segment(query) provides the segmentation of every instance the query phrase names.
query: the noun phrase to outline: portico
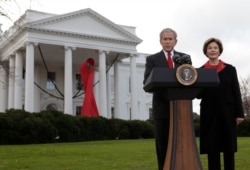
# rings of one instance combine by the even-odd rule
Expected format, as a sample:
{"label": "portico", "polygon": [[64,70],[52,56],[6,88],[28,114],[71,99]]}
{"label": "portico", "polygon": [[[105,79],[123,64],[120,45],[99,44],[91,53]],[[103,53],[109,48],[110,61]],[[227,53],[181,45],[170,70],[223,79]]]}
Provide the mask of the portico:
{"label": "portico", "polygon": [[[84,98],[84,92],[76,88],[78,81],[77,76],[79,72],[80,65],[88,58],[94,58],[96,65],[95,79],[97,83],[94,88],[95,99],[101,116],[110,118],[112,116],[111,109],[110,87],[114,85],[114,107],[117,112],[115,116],[119,116],[120,99],[119,94],[120,93],[119,82],[122,78],[119,72],[119,62],[126,58],[130,58],[130,84],[131,90],[130,101],[131,115],[134,120],[138,117],[137,87],[136,74],[136,59],[137,55],[136,46],[142,41],[135,34],[135,28],[117,25],[89,8],[78,11],[61,15],[50,14],[29,10],[1,37],[0,50],[0,60],[9,62],[9,69],[0,68],[1,81],[6,83],[1,83],[0,94],[0,112],[4,112],[7,109],[23,109],[29,112],[38,112],[46,109],[50,106],[56,107],[56,109],[70,115],[76,115],[77,108],[80,107]],[[114,80],[112,85],[106,70],[114,63],[114,68],[112,73]]]}

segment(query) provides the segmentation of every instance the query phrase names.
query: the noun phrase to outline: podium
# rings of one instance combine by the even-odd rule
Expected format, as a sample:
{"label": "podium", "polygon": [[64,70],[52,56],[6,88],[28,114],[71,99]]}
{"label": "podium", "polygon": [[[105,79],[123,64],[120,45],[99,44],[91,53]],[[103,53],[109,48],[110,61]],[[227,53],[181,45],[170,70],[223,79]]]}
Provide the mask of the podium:
{"label": "podium", "polygon": [[219,83],[219,79],[215,69],[206,69],[202,68],[196,69],[195,68],[196,76],[195,82],[190,85],[183,85],[178,79],[177,73],[178,69],[162,68],[154,68],[151,73],[147,79],[143,88],[147,92],[154,92],[158,91],[162,93],[166,99],[170,101],[170,119],[169,136],[168,147],[164,166],[164,170],[201,170],[202,168],[200,158],[197,147],[196,142],[193,124],[192,100],[197,96],[202,88],[217,86]]}

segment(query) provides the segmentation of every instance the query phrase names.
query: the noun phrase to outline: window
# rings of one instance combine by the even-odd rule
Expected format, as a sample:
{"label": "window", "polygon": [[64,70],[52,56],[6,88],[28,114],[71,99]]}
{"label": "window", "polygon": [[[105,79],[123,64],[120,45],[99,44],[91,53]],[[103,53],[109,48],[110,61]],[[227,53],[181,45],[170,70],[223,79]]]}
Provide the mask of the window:
{"label": "window", "polygon": [[56,104],[52,103],[51,103],[47,105],[46,110],[57,110],[57,108]]}
{"label": "window", "polygon": [[114,111],[115,111],[113,106],[112,108],[111,106],[111,118],[114,119],[115,118],[115,114]]}
{"label": "window", "polygon": [[81,111],[82,107],[80,106],[76,106],[76,115],[81,115]]}
{"label": "window", "polygon": [[80,74],[76,74],[75,81],[76,87],[75,85],[77,91],[78,90],[82,90],[83,88],[82,80],[81,79],[81,75]]}
{"label": "window", "polygon": [[24,69],[23,68],[22,79],[22,87],[25,88],[25,74],[26,74]]}
{"label": "window", "polygon": [[46,85],[47,89],[52,90],[56,89],[55,88],[55,76],[56,78],[55,72],[48,72],[47,75],[47,80]]}

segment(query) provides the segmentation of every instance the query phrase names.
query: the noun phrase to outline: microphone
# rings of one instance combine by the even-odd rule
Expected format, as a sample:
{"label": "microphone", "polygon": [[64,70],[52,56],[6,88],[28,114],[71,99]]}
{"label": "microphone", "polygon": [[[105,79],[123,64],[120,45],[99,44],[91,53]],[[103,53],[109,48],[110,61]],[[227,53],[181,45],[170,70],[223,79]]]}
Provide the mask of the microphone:
{"label": "microphone", "polygon": [[182,56],[182,64],[192,64],[191,59],[192,58],[188,55],[186,54]]}
{"label": "microphone", "polygon": [[181,65],[182,64],[181,57],[179,54],[174,54],[173,59],[174,63],[177,65]]}

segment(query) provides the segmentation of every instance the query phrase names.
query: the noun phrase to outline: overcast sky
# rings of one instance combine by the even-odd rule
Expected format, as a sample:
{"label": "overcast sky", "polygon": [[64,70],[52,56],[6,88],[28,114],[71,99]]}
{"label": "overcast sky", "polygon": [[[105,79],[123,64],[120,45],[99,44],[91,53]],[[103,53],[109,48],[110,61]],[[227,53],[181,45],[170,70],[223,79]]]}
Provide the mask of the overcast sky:
{"label": "overcast sky", "polygon": [[[250,0],[69,0],[15,0],[18,2],[22,1],[20,8],[12,9],[12,14],[18,16],[22,15],[27,8],[57,14],[62,14],[88,8],[90,8],[113,22],[117,24],[136,27],[136,35],[144,41],[137,47],[138,52],[145,53],[155,53],[161,50],[159,39],[159,32],[166,27],[170,27],[176,30],[178,34],[178,41],[176,49],[187,53],[191,55],[194,67],[198,67],[207,61],[206,57],[202,54],[202,47],[205,40],[211,37],[216,37],[222,40],[224,46],[224,50],[221,59],[236,66],[239,78],[247,78],[250,74],[250,66],[249,62],[250,48],[250,24],[249,20],[250,12]],[[9,24],[4,23],[3,28]]]}
{"label": "overcast sky", "polygon": [[[237,68],[239,79],[250,77],[250,66],[249,62],[250,48],[250,1],[248,0],[16,0],[20,5],[19,9],[12,6],[11,14],[13,18],[17,18],[24,13],[27,8],[35,10],[57,14],[62,14],[88,8],[90,8],[113,22],[120,25],[132,26],[136,27],[136,35],[144,41],[137,47],[138,52],[151,54],[160,51],[161,47],[159,41],[159,34],[162,29],[166,27],[170,27],[176,30],[178,34],[178,42],[175,50],[187,53],[191,55],[194,67],[199,67],[208,60],[202,52],[202,47],[205,40],[211,37],[215,37],[222,40],[224,47],[224,51],[220,58],[225,62],[232,64]],[[11,23],[5,20],[3,27],[4,29]],[[193,110],[198,112],[198,106],[196,103]],[[2,17],[0,21],[3,22]]]}

